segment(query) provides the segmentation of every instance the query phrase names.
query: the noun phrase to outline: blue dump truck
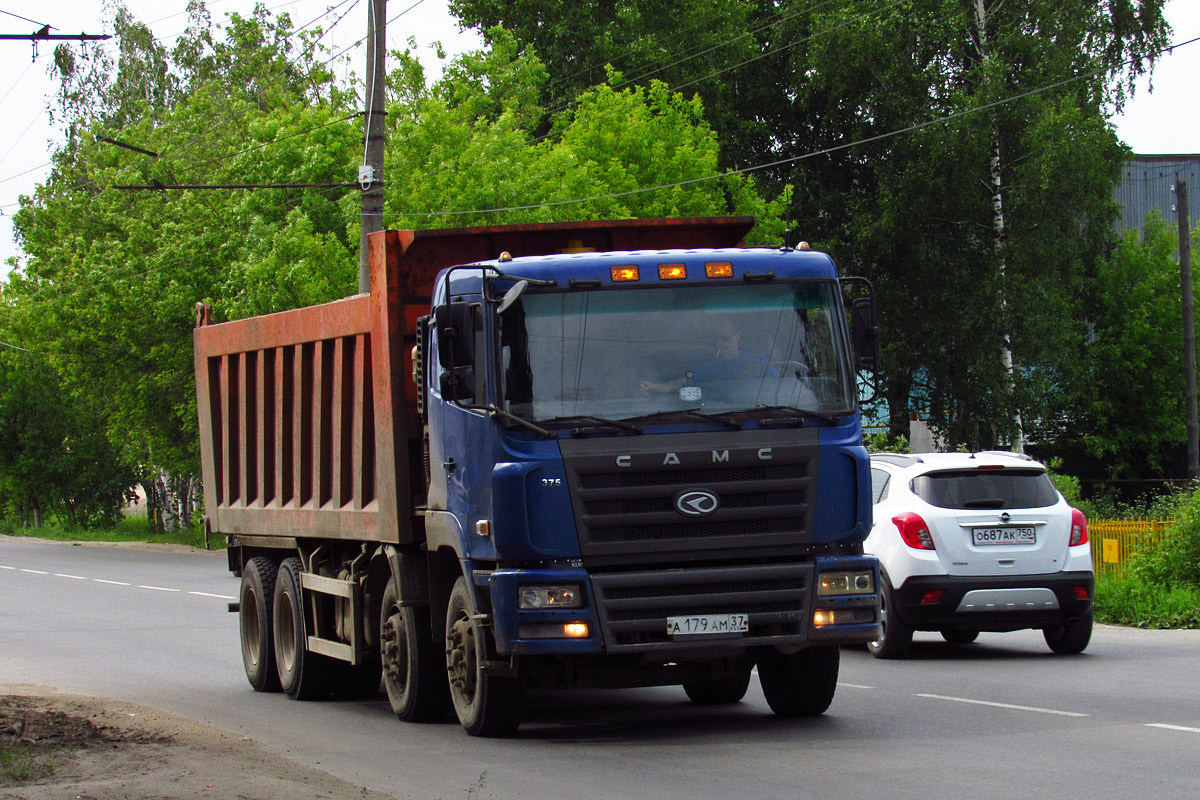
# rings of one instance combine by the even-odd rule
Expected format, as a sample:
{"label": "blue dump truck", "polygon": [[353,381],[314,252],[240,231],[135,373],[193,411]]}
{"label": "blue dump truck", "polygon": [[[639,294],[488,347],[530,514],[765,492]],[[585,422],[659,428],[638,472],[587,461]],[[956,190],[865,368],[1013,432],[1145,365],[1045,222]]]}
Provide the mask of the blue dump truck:
{"label": "blue dump truck", "polygon": [[701,218],[541,224],[375,233],[368,244],[372,291],[334,303],[217,324],[211,308],[198,305],[195,362],[207,526],[228,538],[230,569],[242,579],[237,611],[245,672],[254,690],[285,692],[294,699],[375,696],[383,685],[396,716],[413,723],[443,719],[452,710],[472,735],[498,736],[518,728],[526,690],[679,685],[696,704],[741,701],[755,668],[768,705],[781,716],[815,715],[826,711],[836,690],[840,645],[879,638],[879,567],[861,548],[871,524],[869,467],[861,439],[857,376],[879,357],[869,284],[839,277],[829,256],[805,248],[742,248],[751,218]]}

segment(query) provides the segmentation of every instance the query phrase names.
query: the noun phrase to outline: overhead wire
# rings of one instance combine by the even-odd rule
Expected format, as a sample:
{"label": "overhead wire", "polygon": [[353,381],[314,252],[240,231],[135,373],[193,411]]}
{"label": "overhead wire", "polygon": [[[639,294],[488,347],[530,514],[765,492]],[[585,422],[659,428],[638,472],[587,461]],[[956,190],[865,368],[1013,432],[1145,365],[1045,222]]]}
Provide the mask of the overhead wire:
{"label": "overhead wire", "polygon": [[[968,109],[941,115],[936,118],[860,139],[824,148],[799,155],[713,174],[650,187],[645,187],[589,197],[496,208],[453,211],[407,212],[388,215],[393,218],[414,217],[461,216],[477,214],[489,214],[545,208],[614,199],[712,181],[797,163],[801,161],[880,141],[986,111],[1085,79],[1092,78],[1111,71],[1108,66],[1076,75]],[[1156,55],[1199,42],[1200,36],[1162,48]],[[1120,68],[1126,68],[1140,62],[1142,58],[1136,57],[1123,63]]]}

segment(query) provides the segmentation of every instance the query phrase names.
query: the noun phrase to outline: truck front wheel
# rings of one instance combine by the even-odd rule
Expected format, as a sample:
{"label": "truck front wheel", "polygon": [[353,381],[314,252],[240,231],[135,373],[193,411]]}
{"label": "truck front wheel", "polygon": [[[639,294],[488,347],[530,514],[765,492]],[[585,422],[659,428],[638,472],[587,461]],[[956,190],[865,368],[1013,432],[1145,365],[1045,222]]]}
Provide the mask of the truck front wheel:
{"label": "truck front wheel", "polygon": [[773,648],[764,649],[757,661],[761,686],[768,704],[776,715],[787,717],[812,716],[821,714],[830,706],[835,693],[840,664],[840,648],[836,645],[821,645],[809,647],[796,653],[784,654]]}
{"label": "truck front wheel", "polygon": [[277,566],[271,559],[260,556],[250,560],[243,568],[239,596],[239,630],[245,672],[249,682],[257,692],[277,692],[281,689],[276,667],[272,609],[275,587]]}
{"label": "truck front wheel", "polygon": [[300,576],[303,568],[299,558],[289,557],[280,564],[274,592],[273,619],[275,650],[278,676],[283,691],[296,700],[318,699],[328,696],[332,689],[332,664],[328,658],[305,649],[307,640],[304,603],[301,591]]}
{"label": "truck front wheel", "polygon": [[383,596],[380,618],[380,641],[385,686],[392,709],[398,718],[407,722],[436,722],[444,718],[449,707],[449,698],[446,672],[442,657],[431,638],[429,611],[427,607],[401,606],[393,580],[389,580]]}
{"label": "truck front wheel", "polygon": [[458,577],[449,600],[446,623],[446,666],[452,703],[461,725],[470,735],[490,737],[511,733],[519,726],[524,697],[524,688],[519,676],[499,676],[488,673],[485,669],[487,654],[486,632],[479,623],[471,594],[464,578]]}

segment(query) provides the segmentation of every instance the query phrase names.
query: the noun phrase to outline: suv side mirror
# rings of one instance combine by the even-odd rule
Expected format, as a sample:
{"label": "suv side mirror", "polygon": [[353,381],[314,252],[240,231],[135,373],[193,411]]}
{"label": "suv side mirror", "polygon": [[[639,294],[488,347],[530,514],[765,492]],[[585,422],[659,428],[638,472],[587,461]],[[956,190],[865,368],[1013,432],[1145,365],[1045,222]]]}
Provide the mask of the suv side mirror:
{"label": "suv side mirror", "polygon": [[441,367],[448,369],[459,367],[471,367],[474,363],[475,316],[471,303],[457,302],[439,306],[435,310],[435,327],[437,335],[439,362]]}
{"label": "suv side mirror", "polygon": [[877,371],[880,360],[880,352],[879,331],[876,318],[876,310],[872,299],[860,298],[853,300],[851,308],[851,328],[852,340],[858,366],[863,369]]}

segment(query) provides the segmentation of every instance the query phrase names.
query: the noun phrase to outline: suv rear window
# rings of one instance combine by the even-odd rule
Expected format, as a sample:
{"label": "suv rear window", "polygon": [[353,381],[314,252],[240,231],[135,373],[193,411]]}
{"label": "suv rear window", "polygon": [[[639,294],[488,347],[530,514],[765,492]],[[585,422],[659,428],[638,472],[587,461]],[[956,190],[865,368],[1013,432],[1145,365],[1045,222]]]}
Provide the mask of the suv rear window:
{"label": "suv rear window", "polygon": [[912,485],[915,493],[925,501],[937,507],[955,509],[1011,509],[1048,507],[1057,504],[1059,496],[1051,480],[1043,470],[1006,469],[992,470],[945,471],[926,474],[915,478]]}

